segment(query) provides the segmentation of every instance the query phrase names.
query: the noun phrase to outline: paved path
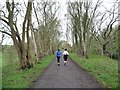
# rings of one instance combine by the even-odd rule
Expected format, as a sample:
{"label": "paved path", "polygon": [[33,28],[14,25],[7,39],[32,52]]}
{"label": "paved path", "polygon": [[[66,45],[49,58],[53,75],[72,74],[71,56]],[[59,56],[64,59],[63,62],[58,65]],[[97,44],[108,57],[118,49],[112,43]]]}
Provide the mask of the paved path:
{"label": "paved path", "polygon": [[40,75],[40,78],[33,83],[32,88],[100,88],[100,86],[90,74],[77,66],[69,59],[68,58],[67,66],[64,66],[63,61],[62,59],[61,62],[60,66],[57,66],[56,60],[54,60],[48,68],[48,70],[47,68],[41,77]]}

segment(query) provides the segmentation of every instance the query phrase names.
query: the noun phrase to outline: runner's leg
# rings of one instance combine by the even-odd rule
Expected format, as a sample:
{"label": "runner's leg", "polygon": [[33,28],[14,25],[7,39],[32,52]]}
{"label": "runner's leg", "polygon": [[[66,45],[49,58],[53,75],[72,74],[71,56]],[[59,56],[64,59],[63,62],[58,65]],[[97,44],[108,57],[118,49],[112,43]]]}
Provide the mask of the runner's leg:
{"label": "runner's leg", "polygon": [[67,61],[68,55],[66,55],[66,64],[67,66]]}
{"label": "runner's leg", "polygon": [[57,57],[57,60],[59,66],[60,64],[60,57]]}
{"label": "runner's leg", "polygon": [[64,55],[64,65],[66,65],[66,61],[67,61],[66,55]]}

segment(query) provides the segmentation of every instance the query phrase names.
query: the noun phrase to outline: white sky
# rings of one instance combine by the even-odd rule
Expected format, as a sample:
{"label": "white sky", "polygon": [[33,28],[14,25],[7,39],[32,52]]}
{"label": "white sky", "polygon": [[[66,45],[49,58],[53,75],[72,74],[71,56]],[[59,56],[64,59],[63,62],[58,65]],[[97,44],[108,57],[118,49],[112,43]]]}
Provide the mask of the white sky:
{"label": "white sky", "polygon": [[[60,2],[61,6],[60,9],[58,18],[59,17],[61,19],[61,23],[62,27],[61,26],[63,33],[64,31],[64,35],[66,31],[67,26],[66,28],[66,26],[67,22],[66,24],[66,17],[64,16],[67,12],[66,0],[52,0],[56,2]],[[114,0],[103,0],[103,6],[104,6],[108,9],[110,9],[112,5],[112,2],[114,2]],[[12,44],[12,39],[8,38],[5,39],[7,40],[4,40],[3,44]],[[0,4],[4,4],[6,0],[0,0]],[[23,0],[15,0],[17,2],[23,3],[23,1]],[[66,40],[66,39],[65,35],[60,39],[65,40]],[[102,7],[99,9],[102,11],[105,9]],[[95,1],[98,1],[96,0],[92,0],[95,4]],[[2,36],[0,33],[0,41]],[[37,1],[41,1],[39,0],[34,0],[34,2]],[[20,21],[17,23],[21,23],[21,19]],[[27,2],[27,0],[24,0],[25,2]],[[51,1],[49,0],[44,0],[47,1]],[[71,0],[69,1],[73,1],[75,0]],[[78,1],[80,0],[76,0]]]}

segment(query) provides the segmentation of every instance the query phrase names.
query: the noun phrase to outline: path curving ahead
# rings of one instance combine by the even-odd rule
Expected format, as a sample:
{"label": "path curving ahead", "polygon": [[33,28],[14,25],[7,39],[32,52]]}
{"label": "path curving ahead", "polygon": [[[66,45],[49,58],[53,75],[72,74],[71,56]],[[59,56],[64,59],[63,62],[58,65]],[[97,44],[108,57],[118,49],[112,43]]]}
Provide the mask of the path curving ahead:
{"label": "path curving ahead", "polygon": [[54,59],[48,68],[49,69],[46,69],[42,76],[39,77],[41,78],[37,78],[39,79],[35,81],[31,87],[32,88],[99,88],[101,87],[91,75],[87,72],[77,66],[69,59],[68,58],[67,66],[64,66],[62,58],[61,61],[60,66],[58,66],[55,59]]}

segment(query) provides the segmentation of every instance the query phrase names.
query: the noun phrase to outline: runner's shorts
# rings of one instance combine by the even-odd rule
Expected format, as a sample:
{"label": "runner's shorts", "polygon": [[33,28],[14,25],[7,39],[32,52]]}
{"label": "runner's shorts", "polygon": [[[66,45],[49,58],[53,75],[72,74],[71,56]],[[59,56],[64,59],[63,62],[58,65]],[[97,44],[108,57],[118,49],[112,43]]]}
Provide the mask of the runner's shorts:
{"label": "runner's shorts", "polygon": [[65,62],[66,60],[67,62],[68,55],[64,55],[63,57]]}

